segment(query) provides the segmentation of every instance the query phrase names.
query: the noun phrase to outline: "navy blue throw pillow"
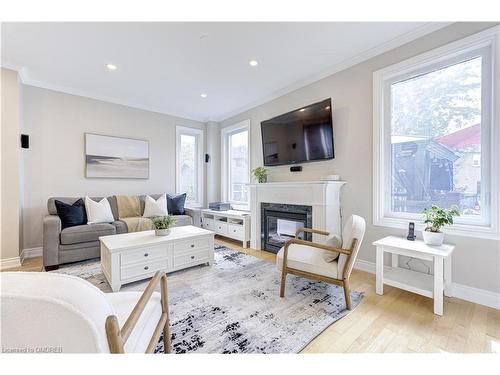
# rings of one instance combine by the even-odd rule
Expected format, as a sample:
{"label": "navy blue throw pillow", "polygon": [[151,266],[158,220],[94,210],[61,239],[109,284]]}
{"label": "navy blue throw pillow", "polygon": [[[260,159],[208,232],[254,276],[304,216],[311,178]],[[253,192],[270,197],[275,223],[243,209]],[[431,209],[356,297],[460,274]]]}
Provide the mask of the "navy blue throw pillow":
{"label": "navy blue throw pillow", "polygon": [[185,213],[185,208],[184,208],[186,197],[186,193],[175,195],[167,194],[167,209],[169,214],[172,215],[184,215]]}
{"label": "navy blue throw pillow", "polygon": [[63,229],[69,227],[87,224],[87,218],[84,201],[80,197],[73,205],[67,204],[58,200],[54,201],[57,211],[58,215],[61,220]]}

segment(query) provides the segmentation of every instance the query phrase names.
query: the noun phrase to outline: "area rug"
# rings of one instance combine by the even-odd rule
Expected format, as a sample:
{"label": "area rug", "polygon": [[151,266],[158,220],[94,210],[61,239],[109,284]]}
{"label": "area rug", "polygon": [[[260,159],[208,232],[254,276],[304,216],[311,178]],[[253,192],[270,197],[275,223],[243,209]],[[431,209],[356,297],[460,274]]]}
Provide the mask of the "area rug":
{"label": "area rug", "polygon": [[[215,246],[215,263],[211,266],[200,266],[168,274],[168,285],[173,353],[297,353],[330,325],[349,313],[345,308],[345,302],[342,287],[313,281],[291,275],[287,276],[287,281],[285,298],[279,298],[280,274],[274,264],[223,246]],[[112,292],[100,269],[99,259],[63,266],[54,272],[75,275],[87,280],[105,292]],[[121,291],[143,291],[148,282],[147,280],[122,286]],[[353,291],[351,295],[353,308],[358,305],[362,297],[362,293]],[[161,338],[154,352],[163,353],[163,344]]]}

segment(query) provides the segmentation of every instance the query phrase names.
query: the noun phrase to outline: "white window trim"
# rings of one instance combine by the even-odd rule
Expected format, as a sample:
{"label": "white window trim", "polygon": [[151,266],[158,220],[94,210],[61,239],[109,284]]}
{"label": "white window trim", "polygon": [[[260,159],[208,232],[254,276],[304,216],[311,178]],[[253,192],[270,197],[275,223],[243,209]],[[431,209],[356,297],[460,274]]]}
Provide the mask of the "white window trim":
{"label": "white window trim", "polygon": [[241,210],[249,210],[250,202],[244,205],[239,202],[234,202],[229,199],[229,193],[228,189],[229,183],[229,171],[228,148],[228,136],[233,133],[240,131],[247,130],[248,132],[248,169],[249,183],[250,181],[251,161],[250,157],[251,147],[250,120],[245,120],[230,126],[226,127],[221,130],[221,175],[222,187],[221,185],[222,200],[232,204],[233,208]]}
{"label": "white window trim", "polygon": [[192,128],[181,126],[176,126],[176,193],[182,193],[180,186],[180,146],[181,142],[180,141],[181,135],[192,135],[197,137],[198,146],[197,153],[197,180],[198,184],[196,201],[186,201],[186,206],[193,207],[203,207],[204,203],[204,165],[203,161],[204,149],[204,132],[202,129]]}
{"label": "white window trim", "polygon": [[500,49],[498,45],[500,41],[500,27],[497,26],[479,33],[380,70],[373,73],[373,225],[394,228],[408,228],[408,221],[415,221],[418,230],[424,229],[424,225],[420,214],[408,214],[404,217],[397,217],[387,214],[386,210],[388,197],[386,191],[387,182],[390,159],[387,154],[387,133],[384,118],[384,106],[389,104],[384,99],[384,86],[387,81],[396,76],[427,68],[441,61],[481,48],[491,47],[491,104],[490,113],[486,114],[490,119],[486,133],[490,134],[489,153],[489,160],[484,160],[485,166],[489,171],[489,185],[482,188],[489,190],[486,198],[489,202],[489,225],[456,224],[450,227],[444,228],[444,232],[454,235],[500,240],[500,201],[499,196],[500,170],[499,166],[500,154],[500,110],[496,99],[499,95],[500,81]]}

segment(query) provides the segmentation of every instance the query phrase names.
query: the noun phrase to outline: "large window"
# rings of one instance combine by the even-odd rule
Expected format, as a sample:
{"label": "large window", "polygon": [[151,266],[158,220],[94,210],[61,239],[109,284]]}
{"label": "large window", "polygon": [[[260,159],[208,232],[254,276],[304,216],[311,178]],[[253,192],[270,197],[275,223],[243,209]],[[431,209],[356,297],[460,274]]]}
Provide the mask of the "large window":
{"label": "large window", "polygon": [[497,232],[496,216],[492,193],[496,188],[491,180],[497,172],[491,167],[495,153],[492,111],[493,78],[492,73],[492,44],[494,37],[459,42],[374,73],[374,141],[375,159],[374,164],[375,202],[374,206],[375,224],[406,224],[410,220],[420,221],[422,209],[434,204],[444,207],[458,206],[461,215],[456,221],[463,233],[467,226],[470,231],[486,233]]}
{"label": "large window", "polygon": [[249,120],[244,122],[222,129],[222,146],[223,156],[222,160],[223,166],[223,199],[231,203],[237,208],[248,208],[249,200],[249,191],[248,187],[249,179]]}
{"label": "large window", "polygon": [[177,127],[176,146],[176,189],[178,193],[187,193],[186,202],[191,205],[197,206],[203,204],[203,165],[202,161],[203,149],[203,134],[202,130],[183,127]]}

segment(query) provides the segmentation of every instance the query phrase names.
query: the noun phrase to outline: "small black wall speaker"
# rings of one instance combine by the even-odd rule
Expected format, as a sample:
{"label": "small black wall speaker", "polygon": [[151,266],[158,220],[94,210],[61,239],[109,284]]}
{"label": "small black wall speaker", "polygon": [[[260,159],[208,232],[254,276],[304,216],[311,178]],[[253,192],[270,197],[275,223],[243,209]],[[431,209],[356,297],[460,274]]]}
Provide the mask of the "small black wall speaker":
{"label": "small black wall speaker", "polygon": [[210,158],[209,154],[205,154],[205,163],[208,163],[210,159]]}
{"label": "small black wall speaker", "polygon": [[21,147],[27,149],[29,148],[29,135],[25,134],[21,134]]}
{"label": "small black wall speaker", "polygon": [[291,166],[290,168],[290,172],[301,172],[302,170],[302,166]]}

